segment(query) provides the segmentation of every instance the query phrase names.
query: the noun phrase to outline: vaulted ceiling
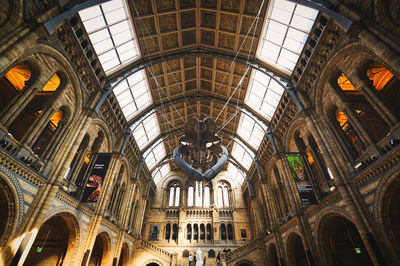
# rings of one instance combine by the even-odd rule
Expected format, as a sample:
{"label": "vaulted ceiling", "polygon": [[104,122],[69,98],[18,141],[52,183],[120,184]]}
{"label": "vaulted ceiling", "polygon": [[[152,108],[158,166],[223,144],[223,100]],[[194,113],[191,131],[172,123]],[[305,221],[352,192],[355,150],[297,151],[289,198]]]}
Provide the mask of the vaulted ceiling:
{"label": "vaulted ceiling", "polygon": [[[210,117],[215,120],[219,127],[218,134],[231,155],[232,161],[246,172],[252,162],[253,157],[265,135],[265,131],[284,90],[277,80],[288,78],[297,60],[317,12],[282,0],[181,0],[115,0],[79,13],[109,80],[120,80],[122,74],[131,73],[133,74],[115,86],[114,92],[132,130],[136,141],[143,152],[149,169],[154,170],[154,175],[160,175],[169,171],[165,165],[161,172],[156,165],[165,160],[171,170],[176,167],[171,158],[173,149],[178,146],[184,123],[194,116],[201,118]],[[273,79],[245,65],[254,61],[264,66],[278,79]],[[138,69],[138,62],[145,62],[144,71],[131,72]]]}

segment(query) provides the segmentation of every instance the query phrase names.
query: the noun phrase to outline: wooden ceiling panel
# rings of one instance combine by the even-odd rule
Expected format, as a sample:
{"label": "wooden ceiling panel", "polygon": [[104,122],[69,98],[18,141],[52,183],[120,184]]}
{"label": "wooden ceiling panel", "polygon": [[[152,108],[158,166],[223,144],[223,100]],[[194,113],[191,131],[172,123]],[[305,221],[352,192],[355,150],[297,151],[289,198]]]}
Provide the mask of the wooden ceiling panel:
{"label": "wooden ceiling panel", "polygon": [[160,31],[161,33],[165,33],[173,31],[175,31],[178,29],[177,24],[176,12],[171,14],[161,15],[158,18]]}
{"label": "wooden ceiling panel", "polygon": [[[255,31],[250,29],[256,18],[262,0],[128,0],[134,17],[134,24],[138,37],[140,50],[144,58],[151,56],[164,56],[177,51],[197,48],[201,50],[202,48],[227,53],[234,57],[240,48],[239,54],[246,58],[250,52],[250,58],[254,58],[265,12],[264,6]],[[153,65],[147,73],[154,103],[166,102],[165,106],[159,106],[157,114],[162,135],[183,127],[184,123],[194,115],[202,119],[209,116],[216,120],[217,124],[225,128],[219,133],[225,146],[231,143],[231,135],[236,131],[239,120],[240,114],[236,114],[236,102],[243,104],[250,74],[249,70],[241,86],[233,93],[246,70],[245,65],[220,58],[184,58]],[[167,154],[171,154],[174,147],[178,146],[178,140],[183,131],[179,131],[164,137]],[[214,97],[225,99],[230,99],[234,106],[226,105],[224,101],[217,101]],[[170,101],[179,98],[183,100],[171,106]],[[210,95],[197,99],[190,98],[194,95]],[[176,168],[175,162],[171,161],[170,168]],[[232,143],[227,149],[232,150]],[[257,39],[252,39],[254,34]]]}

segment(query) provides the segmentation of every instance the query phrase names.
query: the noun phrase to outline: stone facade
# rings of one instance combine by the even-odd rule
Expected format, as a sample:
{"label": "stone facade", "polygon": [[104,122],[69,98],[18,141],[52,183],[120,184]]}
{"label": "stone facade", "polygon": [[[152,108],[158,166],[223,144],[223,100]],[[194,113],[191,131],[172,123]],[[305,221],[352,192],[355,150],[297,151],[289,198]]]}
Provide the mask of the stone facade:
{"label": "stone facade", "polygon": [[[399,1],[338,1],[333,10],[353,21],[348,31],[327,14],[320,13],[290,79],[293,89],[286,90],[269,125],[272,138],[265,137],[257,151],[257,159],[247,173],[246,182],[240,183],[224,171],[208,184],[197,185],[176,169],[156,185],[151,180],[151,170],[140,163],[142,154],[133,137],[123,140],[129,126],[113,94],[105,95],[107,78],[77,16],[73,14],[48,33],[45,23],[65,11],[70,1],[0,0],[0,73],[2,98],[0,115],[0,264],[9,265],[36,264],[43,253],[49,265],[155,265],[187,265],[187,252],[193,254],[199,247],[207,259],[205,265],[216,265],[216,257],[220,251],[221,265],[397,265],[400,260],[399,166],[400,110],[400,48]],[[241,13],[255,14],[254,6],[246,7],[244,1],[217,1],[218,5],[201,0],[187,1],[188,5],[218,12],[218,19],[207,21],[213,25],[199,24],[197,43],[189,31],[183,31],[186,38],[161,36],[165,49],[173,51],[198,45],[203,48],[220,45],[226,53],[234,54],[242,29],[232,29],[232,23],[222,21],[224,16],[243,20]],[[98,154],[110,154],[110,161],[97,203],[82,203],[80,197],[85,186],[84,177],[90,158],[97,158]],[[307,167],[301,170],[309,177],[318,202],[308,206],[301,201],[287,155],[300,154]],[[213,60],[195,58],[185,75],[195,80],[201,65],[208,64],[211,70],[201,72],[209,85],[216,80],[218,73],[227,68],[226,58]],[[11,97],[7,94],[9,86],[4,76],[17,67],[29,72],[20,91]],[[196,185],[203,192],[202,203],[188,203],[190,186],[196,194]],[[55,75],[61,80],[53,91],[44,94],[43,90]],[[158,51],[143,38],[138,41],[156,58]],[[178,31],[175,22],[151,32]],[[188,27],[196,27],[196,23],[191,15],[181,17]],[[204,106],[217,109],[217,104],[197,104],[197,111],[205,116]],[[180,1],[160,1],[160,10]],[[57,112],[61,118],[53,128],[49,122]],[[142,11],[152,8],[143,1],[136,1]],[[207,36],[208,29],[217,26],[221,32]],[[161,63],[153,66],[160,69],[160,77],[168,66]],[[204,202],[205,186],[210,193],[209,203]],[[380,87],[383,77],[378,75],[383,72],[389,79]],[[238,77],[233,74],[229,78],[230,87]],[[240,73],[244,72],[244,64],[236,62]],[[48,238],[53,242],[51,249],[44,246]],[[169,194],[179,186],[179,197]],[[182,103],[183,115],[188,113],[187,105]],[[190,84],[203,84],[199,77]],[[96,106],[102,97],[106,97],[102,106]],[[225,186],[229,205],[223,199]],[[164,121],[161,130],[169,127]],[[223,121],[230,117],[225,113]]]}

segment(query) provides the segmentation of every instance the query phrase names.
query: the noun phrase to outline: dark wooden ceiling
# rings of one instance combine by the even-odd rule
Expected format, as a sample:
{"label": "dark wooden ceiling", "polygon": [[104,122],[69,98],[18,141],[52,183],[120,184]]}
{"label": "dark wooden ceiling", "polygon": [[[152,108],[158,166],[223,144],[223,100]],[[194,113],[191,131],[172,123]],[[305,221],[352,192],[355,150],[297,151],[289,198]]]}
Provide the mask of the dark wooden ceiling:
{"label": "dark wooden ceiling", "polygon": [[[129,0],[129,8],[132,15],[140,49],[143,58],[150,58],[192,49],[204,49],[222,52],[247,58],[254,58],[266,11],[268,1],[254,0]],[[167,154],[172,154],[172,150],[179,145],[178,140],[182,133],[180,130],[188,119],[195,115],[201,119],[208,117],[215,119],[220,127],[225,126],[219,135],[222,137],[224,145],[228,145],[231,138],[236,132],[239,119],[235,104],[243,104],[251,71],[246,71],[246,66],[240,63],[218,58],[188,57],[157,63],[146,69],[148,79],[154,103],[164,102],[169,104],[172,99],[183,98],[179,103],[162,105],[157,113],[161,132],[164,136]],[[238,86],[239,82],[246,72],[242,85]],[[224,106],[228,99],[233,105]],[[233,143],[227,149],[231,151]],[[205,96],[200,98],[194,96],[200,96]]]}

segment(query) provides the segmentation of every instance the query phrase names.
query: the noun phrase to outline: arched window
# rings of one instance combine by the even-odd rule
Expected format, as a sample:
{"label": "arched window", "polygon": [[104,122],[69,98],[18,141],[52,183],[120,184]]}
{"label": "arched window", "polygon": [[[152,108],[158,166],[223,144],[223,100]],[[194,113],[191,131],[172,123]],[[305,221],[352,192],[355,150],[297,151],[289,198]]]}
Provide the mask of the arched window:
{"label": "arched window", "polygon": [[230,206],[229,197],[229,191],[227,186],[224,186],[223,189],[223,197],[224,207],[228,207]]}
{"label": "arched window", "polygon": [[349,121],[347,115],[343,112],[337,109],[336,114],[336,119],[339,124],[340,128],[344,133],[346,137],[351,144],[355,149],[358,155],[362,154],[365,147],[363,143],[361,141],[358,135]]}
{"label": "arched window", "polygon": [[52,101],[60,84],[60,79],[58,75],[54,74],[52,78],[48,82],[42,90],[36,93],[33,97],[13,121],[8,128],[10,133],[17,139],[21,141],[26,134],[30,132],[39,130],[42,124],[37,124],[40,120],[38,118],[42,116],[47,117],[52,114],[50,113],[51,109],[49,105]]}
{"label": "arched window", "polygon": [[165,237],[166,240],[169,240],[171,235],[171,224],[168,223],[166,226],[166,230]]}
{"label": "arched window", "polygon": [[337,82],[342,91],[351,104],[352,111],[354,112],[356,117],[361,120],[366,127],[373,138],[377,141],[383,138],[389,132],[390,128],[385,122],[368,100],[364,97],[363,93],[356,88],[354,86],[346,76],[342,73],[338,78]]}
{"label": "arched window", "polygon": [[201,240],[205,240],[205,228],[204,224],[200,224],[200,238]]}
{"label": "arched window", "polygon": [[177,240],[178,238],[178,226],[175,222],[173,225],[173,231],[172,238],[173,240]]}
{"label": "arched window", "polygon": [[226,232],[226,228],[225,224],[221,224],[220,227],[221,240],[225,240],[227,239]]}
{"label": "arched window", "polygon": [[23,65],[18,65],[12,68],[5,76],[0,79],[0,112],[4,110],[4,109],[17,95],[21,91],[26,87],[27,82],[31,77],[31,70],[27,64],[21,64]]}
{"label": "arched window", "polygon": [[174,205],[174,195],[175,189],[174,187],[170,187],[169,194],[169,201],[168,205],[169,207],[173,207]]}
{"label": "arched window", "polygon": [[33,152],[40,157],[41,157],[46,148],[50,142],[56,131],[58,127],[63,115],[63,111],[58,111],[53,114],[49,121],[47,125],[43,130],[38,138],[32,147]]}
{"label": "arched window", "polygon": [[191,224],[187,224],[187,240],[191,240],[192,236],[192,228]]}
{"label": "arched window", "polygon": [[205,188],[204,186],[204,207],[209,207],[210,205],[210,189],[207,185]]}
{"label": "arched window", "polygon": [[228,238],[229,240],[233,240],[233,228],[231,224],[228,224],[227,227]]}
{"label": "arched window", "polygon": [[202,193],[203,195],[202,187],[202,183],[197,181],[196,180],[195,195],[195,206],[198,207],[202,207],[203,203],[202,202]]}
{"label": "arched window", "polygon": [[188,207],[193,207],[194,191],[194,189],[191,185],[188,189],[187,204]]}
{"label": "arched window", "polygon": [[217,190],[218,192],[218,207],[223,207],[223,191],[221,186],[219,186]]}
{"label": "arched window", "polygon": [[193,233],[193,238],[194,240],[198,240],[198,235],[199,231],[198,224],[194,224],[193,227],[194,235]]}
{"label": "arched window", "polygon": [[175,202],[174,206],[177,207],[180,205],[180,187],[176,187],[175,192]]}
{"label": "arched window", "polygon": [[377,90],[379,95],[384,99],[385,103],[387,103],[393,112],[399,116],[400,112],[400,80],[393,75],[389,70],[382,66],[377,64],[371,64],[366,71],[368,78],[372,81],[373,87]]}
{"label": "arched window", "polygon": [[207,240],[212,240],[212,231],[211,224],[207,224],[206,226],[207,234]]}

